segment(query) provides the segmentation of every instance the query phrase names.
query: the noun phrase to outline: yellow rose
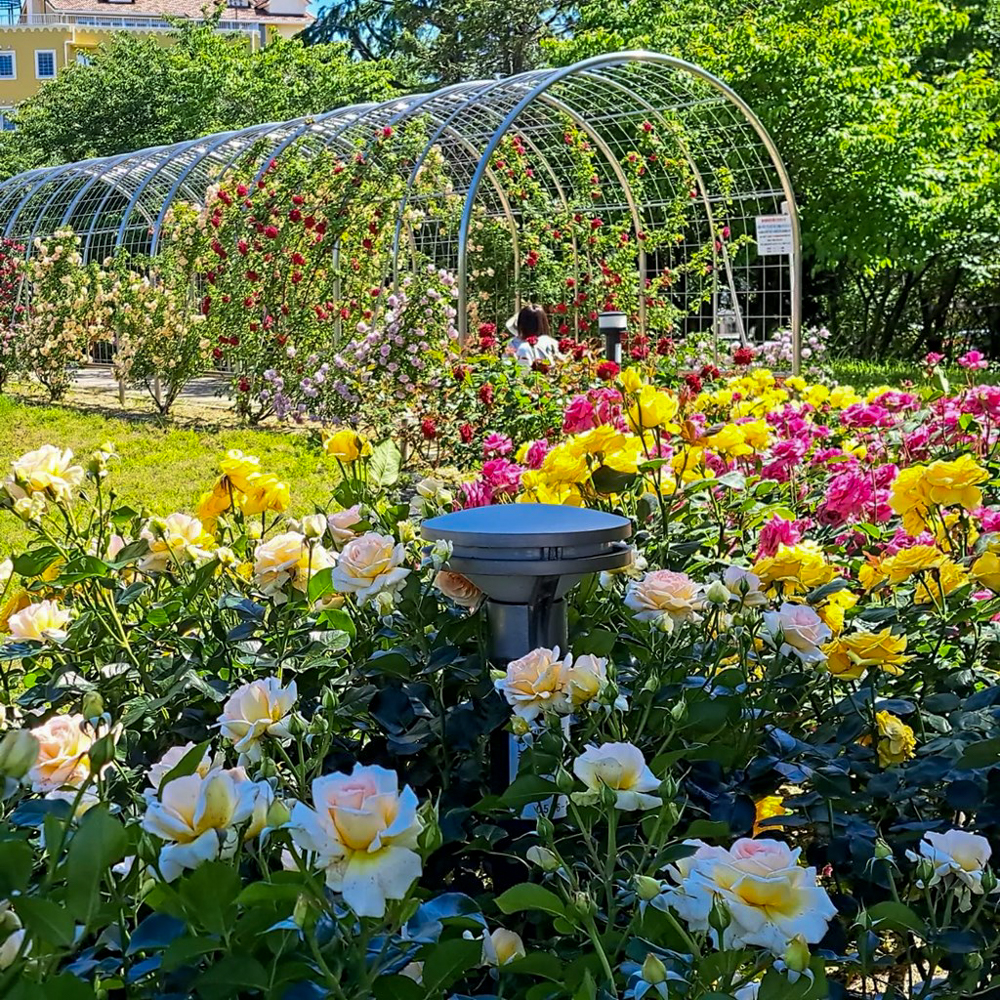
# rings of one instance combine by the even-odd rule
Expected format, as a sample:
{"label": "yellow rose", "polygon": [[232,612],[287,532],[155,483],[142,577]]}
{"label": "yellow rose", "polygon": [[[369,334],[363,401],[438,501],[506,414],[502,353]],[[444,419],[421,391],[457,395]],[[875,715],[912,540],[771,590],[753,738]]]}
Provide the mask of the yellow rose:
{"label": "yellow rose", "polygon": [[916,587],[914,591],[914,600],[915,604],[940,603],[941,599],[969,583],[969,577],[963,568],[947,557],[940,567],[932,573],[926,574]]}
{"label": "yellow rose", "polygon": [[575,455],[601,454],[621,447],[626,440],[624,435],[613,426],[604,424],[583,433],[572,436],[565,442],[568,449]]}
{"label": "yellow rose", "polygon": [[726,424],[704,441],[705,446],[715,452],[736,457],[752,454],[753,450],[746,442],[741,426],[733,424]]}
{"label": "yellow rose", "polygon": [[868,667],[877,667],[888,673],[897,675],[902,673],[902,665],[911,658],[904,655],[907,643],[906,635],[895,635],[887,628],[877,633],[857,632],[841,636],[826,646],[823,650],[827,657],[826,668],[834,675],[850,679],[858,679]]}
{"label": "yellow rose", "polygon": [[605,453],[603,461],[604,465],[618,472],[633,474],[637,473],[639,464],[644,461],[646,457],[641,440],[636,437],[622,438],[620,446],[616,450]]}
{"label": "yellow rose", "polygon": [[972,510],[982,505],[982,492],[978,486],[989,478],[988,472],[980,466],[970,454],[964,454],[954,461],[936,461],[925,467],[922,487],[925,495],[930,502],[939,506],[961,506],[967,510]]}
{"label": "yellow rose", "polygon": [[762,451],[770,447],[772,437],[769,426],[762,420],[752,420],[738,426],[746,443],[755,451]]}
{"label": "yellow rose", "polygon": [[584,482],[589,477],[589,469],[584,455],[575,454],[569,444],[563,443],[552,449],[545,457],[541,470],[544,480],[550,485],[558,483],[571,483],[576,484]]}
{"label": "yellow rose", "polygon": [[624,392],[629,393],[636,393],[643,385],[643,380],[641,375],[636,368],[629,368],[622,371],[618,376],[618,380]]}
{"label": "yellow rose", "polygon": [[870,592],[887,578],[883,566],[884,560],[869,555],[866,560],[865,564],[861,566],[858,576],[859,582],[866,592]]}
{"label": "yellow rose", "polygon": [[760,580],[763,589],[773,588],[784,596],[806,593],[831,581],[834,576],[834,570],[826,561],[822,551],[817,543],[806,541],[793,546],[780,545],[774,556],[760,558],[751,570]]}
{"label": "yellow rose", "polygon": [[784,807],[784,797],[779,795],[765,796],[755,803],[755,818],[753,832],[753,836],[757,837],[763,832],[772,832],[783,824],[768,823],[765,827],[761,824],[766,820],[793,814],[792,811]]}
{"label": "yellow rose", "polygon": [[257,472],[249,475],[246,481],[245,498],[242,502],[242,510],[245,515],[252,515],[266,511],[281,512],[287,510],[290,504],[290,493],[288,485],[279,481],[275,475]]}
{"label": "yellow rose", "polygon": [[[198,518],[207,524],[213,524],[219,515],[230,509],[233,497],[225,484],[225,480],[220,480],[211,491],[204,493],[201,497],[195,509],[195,513]],[[237,494],[238,498],[242,494]]]}
{"label": "yellow rose", "polygon": [[917,572],[927,572],[943,565],[947,559],[946,555],[934,546],[920,544],[900,551],[894,555],[885,559],[882,564],[882,571],[891,584],[898,584],[904,582]]}
{"label": "yellow rose", "polygon": [[238,450],[230,450],[220,464],[220,469],[223,475],[232,484],[234,488],[244,493],[248,492],[248,479],[252,475],[260,472],[260,462],[256,456],[246,455]]}
{"label": "yellow rose", "polygon": [[847,589],[838,592],[830,597],[818,611],[819,615],[831,630],[834,636],[839,635],[843,630],[846,611],[858,604],[858,598]]}
{"label": "yellow rose", "polygon": [[971,568],[971,573],[977,581],[996,593],[1000,593],[1000,558],[993,551],[987,551],[974,562]]}
{"label": "yellow rose", "polygon": [[639,390],[635,400],[629,408],[628,415],[632,426],[637,430],[657,428],[667,424],[676,416],[679,406],[677,399],[671,394],[648,385],[644,385]]}
{"label": "yellow rose", "polygon": [[326,453],[344,462],[352,462],[363,456],[371,453],[371,445],[355,431],[349,428],[345,428],[333,433],[326,434],[323,438],[323,446]]}
{"label": "yellow rose", "polygon": [[[900,763],[912,758],[915,754],[916,743],[913,730],[894,715],[886,711],[878,711],[876,717],[878,730],[877,751],[880,764],[884,767]],[[859,742],[867,746],[871,746],[871,736],[861,737]]]}

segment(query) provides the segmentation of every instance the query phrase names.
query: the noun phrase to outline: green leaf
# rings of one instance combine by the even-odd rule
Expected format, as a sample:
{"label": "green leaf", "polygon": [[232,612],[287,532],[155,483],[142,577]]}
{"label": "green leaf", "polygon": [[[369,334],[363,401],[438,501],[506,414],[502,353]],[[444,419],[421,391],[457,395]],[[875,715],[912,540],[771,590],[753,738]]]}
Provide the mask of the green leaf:
{"label": "green leaf", "polygon": [[94,556],[86,555],[80,555],[71,559],[60,572],[58,579],[60,583],[75,583],[96,578],[101,578],[108,575],[109,567],[104,561]]}
{"label": "green leaf", "polygon": [[550,798],[558,792],[558,788],[551,780],[529,773],[517,777],[499,798],[499,803],[507,808],[519,809],[529,803],[540,801]]}
{"label": "green leaf", "polygon": [[194,959],[224,947],[220,939],[212,937],[198,937],[184,936],[178,938],[170,943],[165,950],[162,957],[161,968],[166,972],[172,971],[190,963]]}
{"label": "green leaf", "polygon": [[18,896],[11,901],[15,911],[33,940],[40,942],[46,942],[59,948],[70,948],[74,941],[74,920],[66,909],[49,900],[26,896]]}
{"label": "green leaf", "polygon": [[310,603],[314,603],[334,592],[333,577],[333,567],[328,567],[313,574],[309,580],[308,587],[308,599]]}
{"label": "green leaf", "polygon": [[559,916],[566,916],[565,904],[553,892],[539,885],[532,883],[521,883],[502,893],[496,900],[497,907],[505,914],[526,911],[538,910]]}
{"label": "green leaf", "polygon": [[267,972],[259,961],[248,955],[231,955],[209,968],[196,982],[196,990],[204,996],[212,998],[239,995],[246,989],[267,990],[269,985]]}
{"label": "green leaf", "polygon": [[225,935],[231,930],[235,919],[235,902],[242,888],[238,873],[229,865],[219,862],[212,862],[202,865],[179,884],[179,892],[184,903],[190,923],[211,933]]}
{"label": "green leaf", "polygon": [[592,472],[591,480],[596,491],[602,494],[617,494],[627,492],[639,478],[637,474],[618,471],[607,466],[603,465]]}
{"label": "green leaf", "polygon": [[206,741],[194,747],[185,754],[175,767],[165,774],[157,790],[157,796],[161,795],[164,788],[174,779],[195,773],[211,744],[211,741]]}
{"label": "green leaf", "polygon": [[372,994],[376,1000],[423,1000],[427,995],[424,988],[408,977],[400,975],[391,975],[387,976],[379,976],[372,985]]}
{"label": "green leaf", "polygon": [[887,926],[896,930],[910,930],[924,937],[927,937],[927,929],[925,924],[911,908],[902,903],[891,900],[887,900],[872,907],[867,911],[870,918],[881,926]]}
{"label": "green leaf", "polygon": [[115,569],[123,568],[135,562],[147,553],[149,548],[147,540],[143,539],[139,539],[125,545],[118,553],[116,558],[106,563],[110,568]]}
{"label": "green leaf", "polygon": [[543,977],[557,982],[562,980],[564,968],[564,964],[554,954],[539,951],[528,954],[523,958],[509,963],[503,967],[504,973],[525,974]]}
{"label": "green leaf", "polygon": [[958,769],[975,769],[993,766],[1000,761],[1000,736],[973,743],[967,746],[956,764]]}
{"label": "green leaf", "polygon": [[329,626],[334,629],[345,632],[353,639],[356,638],[357,632],[354,622],[348,614],[340,609],[332,608],[323,611],[319,616],[317,620],[317,624]]}
{"label": "green leaf", "polygon": [[375,446],[369,459],[369,479],[372,485],[378,487],[386,487],[394,485],[398,481],[402,460],[401,451],[392,439],[386,439]]}
{"label": "green leaf", "polygon": [[32,873],[34,856],[30,845],[20,840],[7,840],[0,843],[0,897],[8,897],[15,893],[23,892],[27,887]]}
{"label": "green leaf", "polygon": [[126,833],[120,822],[111,816],[106,806],[102,804],[91,808],[83,817],[70,843],[67,860],[67,905],[82,923],[88,923],[100,903],[100,882],[104,873],[124,856],[128,842]]}
{"label": "green leaf", "polygon": [[252,906],[257,904],[281,901],[295,901],[302,892],[302,885],[297,882],[280,883],[266,882],[257,882],[249,885],[237,896],[237,903],[242,906]]}
{"label": "green leaf", "polygon": [[423,976],[423,987],[425,995],[435,995],[462,977],[464,973],[478,966],[481,960],[483,946],[480,939],[468,940],[462,938],[455,938],[438,943],[424,961]]}
{"label": "green leaf", "polygon": [[14,571],[24,577],[32,577],[40,575],[60,557],[59,550],[52,546],[43,546],[15,556],[12,560]]}

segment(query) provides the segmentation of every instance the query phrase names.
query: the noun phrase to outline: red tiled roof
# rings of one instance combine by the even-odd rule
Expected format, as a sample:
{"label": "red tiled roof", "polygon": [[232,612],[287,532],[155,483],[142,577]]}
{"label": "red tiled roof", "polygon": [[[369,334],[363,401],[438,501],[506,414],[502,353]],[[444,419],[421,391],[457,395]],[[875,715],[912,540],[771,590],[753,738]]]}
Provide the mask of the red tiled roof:
{"label": "red tiled roof", "polygon": [[[106,0],[46,0],[46,7],[54,12],[72,12],[102,14],[113,16],[138,16],[160,17],[167,16],[201,18],[212,9],[212,4],[203,0],[133,0],[129,2],[110,2]],[[312,15],[304,11],[302,15],[288,14],[270,14],[264,2],[258,9],[251,0],[251,6],[226,6],[221,14],[224,21],[241,20],[251,21],[272,20],[308,21],[313,19]]]}

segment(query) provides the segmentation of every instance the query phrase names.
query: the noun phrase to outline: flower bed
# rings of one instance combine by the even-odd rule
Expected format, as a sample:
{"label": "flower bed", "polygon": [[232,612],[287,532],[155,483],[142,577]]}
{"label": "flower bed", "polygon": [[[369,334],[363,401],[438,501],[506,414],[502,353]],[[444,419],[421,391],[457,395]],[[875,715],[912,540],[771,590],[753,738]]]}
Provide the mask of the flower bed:
{"label": "flower bed", "polygon": [[[653,352],[639,366],[581,381],[560,405],[562,429],[546,438],[528,414],[464,435],[443,415],[425,441],[457,436],[468,471],[401,467],[399,449],[344,428],[323,438],[332,484],[329,505],[292,522],[286,513],[293,491],[250,456],[229,452],[194,512],[152,516],[115,500],[113,446],[81,459],[50,445],[17,459],[3,485],[3,506],[32,529],[34,542],[0,569],[3,684],[0,991],[24,996],[377,997],[670,998],[961,997],[988,990],[998,970],[997,879],[989,863],[998,828],[997,624],[1000,588],[995,452],[1000,390],[970,381],[961,387],[855,390],[750,370],[735,378],[706,370],[677,392],[661,386]],[[480,592],[447,568],[448,546],[419,542],[419,520],[459,506],[534,501],[589,505],[626,514],[635,524],[636,559],[628,569],[585,581],[571,597],[571,650],[538,649],[508,664],[489,664]],[[517,779],[504,781],[507,733],[521,744]],[[418,457],[426,465],[443,457],[430,445]]]}

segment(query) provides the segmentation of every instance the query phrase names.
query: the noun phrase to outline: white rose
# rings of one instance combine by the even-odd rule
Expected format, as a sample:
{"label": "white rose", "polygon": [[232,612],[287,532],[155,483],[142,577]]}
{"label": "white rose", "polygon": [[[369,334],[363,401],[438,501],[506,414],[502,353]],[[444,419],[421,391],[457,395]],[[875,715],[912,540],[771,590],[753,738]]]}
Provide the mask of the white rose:
{"label": "white rose", "polygon": [[832,632],[815,611],[809,606],[784,602],[777,612],[764,612],[763,617],[765,625],[772,638],[776,640],[780,634],[783,640],[779,651],[786,655],[793,654],[806,664],[821,662],[826,658],[819,646],[831,637]]}
{"label": "white rose", "polygon": [[704,604],[702,588],[686,574],[665,570],[659,570],[647,574],[640,580],[631,581],[625,594],[625,604],[635,612],[634,617],[640,621],[653,621],[667,616],[675,625],[687,621],[697,621]]}
{"label": "white rose", "polygon": [[82,715],[56,715],[31,731],[39,745],[37,760],[27,775],[35,792],[46,792],[56,790],[64,786],[78,786],[84,782],[90,773],[89,750],[94,742],[93,737],[82,729],[85,720]]}
{"label": "white rose", "polygon": [[590,746],[573,761],[573,773],[588,788],[586,793],[574,793],[574,800],[581,803],[588,804],[598,801],[602,789],[607,788],[616,793],[615,809],[630,811],[658,808],[662,803],[661,798],[647,793],[655,791],[660,783],[648,767],[641,751],[632,744],[611,742],[598,747]]}
{"label": "white rose", "polygon": [[768,949],[777,957],[783,956],[792,940],[799,935],[806,943],[816,943],[822,939],[836,910],[825,890],[817,884],[815,868],[802,868],[798,863],[800,849],[791,850],[785,843],[766,839],[740,839],[727,852],[717,848],[699,849],[698,853],[668,871],[679,884],[666,895],[669,904],[693,930],[709,932],[718,946],[718,934],[708,926],[709,916],[716,899],[725,904],[733,919],[725,934],[724,948],[756,946]]}
{"label": "white rose", "polygon": [[495,682],[495,689],[504,696],[516,716],[530,723],[544,712],[551,711],[565,713],[571,710],[566,688],[571,656],[561,659],[558,647],[552,650],[543,647],[534,650],[524,656],[510,662],[504,676]]}
{"label": "white rose", "polygon": [[417,797],[407,785],[400,792],[396,773],[380,767],[357,764],[351,775],[337,773],[316,779],[312,785],[313,809],[297,802],[292,810],[290,825],[293,840],[299,850],[315,854],[318,865],[325,870],[327,886],[340,893],[358,916],[383,917],[386,900],[403,900],[422,870],[421,860],[415,849],[423,826],[417,814]]}
{"label": "white rose", "polygon": [[43,641],[48,640],[58,642],[66,638],[65,628],[71,617],[71,612],[59,606],[57,602],[48,600],[28,606],[8,618],[8,628],[12,638],[19,640]]}
{"label": "white rose", "polygon": [[203,862],[230,856],[235,850],[237,838],[234,828],[251,817],[260,790],[255,783],[246,780],[241,769],[213,771],[205,776],[196,773],[175,779],[165,786],[160,798],[149,801],[142,823],[143,829],[167,842],[161,849],[158,864],[165,881],[174,881],[184,870],[197,868]]}
{"label": "white rose", "polygon": [[12,463],[12,471],[3,485],[9,496],[15,500],[37,493],[43,493],[53,499],[67,501],[72,498],[73,491],[84,479],[84,471],[81,466],[72,464],[74,454],[69,449],[63,451],[51,445],[44,445],[39,449],[26,453]]}
{"label": "white rose", "polygon": [[[156,795],[164,778],[170,773],[195,746],[194,742],[189,742],[184,745],[171,748],[155,763],[148,769],[146,777],[149,786],[144,793],[147,797]],[[203,777],[207,776],[211,771],[223,769],[224,764],[224,756],[218,752],[214,757],[207,751],[193,772]]]}
{"label": "white rose", "polygon": [[255,582],[262,592],[279,604],[288,600],[288,586],[303,593],[307,592],[309,581],[314,574],[335,564],[332,556],[320,544],[309,545],[304,535],[298,532],[287,532],[276,536],[256,546],[254,569]]}
{"label": "white rose", "polygon": [[370,532],[345,544],[333,574],[334,586],[338,593],[354,593],[361,604],[367,603],[379,593],[385,591],[396,591],[402,586],[410,571],[402,566],[405,561],[405,547],[401,544],[395,544],[392,537]]}
{"label": "white rose", "polygon": [[725,571],[723,578],[723,582],[732,595],[744,605],[752,607],[758,607],[768,604],[768,599],[766,595],[760,588],[760,580],[757,575],[741,567],[734,565],[729,565]]}
{"label": "white rose", "polygon": [[434,586],[445,596],[461,607],[474,608],[478,605],[482,597],[482,591],[463,574],[442,570],[435,575]]}
{"label": "white rose", "polygon": [[565,691],[572,706],[581,706],[595,701],[608,685],[607,659],[590,654],[584,654],[577,657],[567,671],[565,677]]}
{"label": "white rose", "polygon": [[919,846],[919,856],[907,850],[907,856],[914,861],[927,860],[934,866],[934,874],[926,884],[934,885],[951,874],[974,894],[979,895],[983,893],[982,878],[992,853],[990,843],[982,836],[957,829],[953,829],[944,833],[926,832]]}
{"label": "white rose", "polygon": [[302,522],[302,530],[304,535],[308,538],[313,539],[320,539],[326,531],[327,527],[327,519],[321,514],[314,514],[303,517]]}
{"label": "white rose", "polygon": [[[2,900],[0,904],[0,935],[3,939],[0,943],[0,970],[8,968],[14,961],[20,952],[27,932],[22,928],[21,922],[8,900]],[[24,955],[30,952],[30,946],[24,951]]]}
{"label": "white rose", "polygon": [[329,514],[327,518],[327,526],[332,538],[338,543],[344,543],[354,538],[356,534],[352,527],[361,521],[360,510],[360,505],[356,504],[350,508]]}
{"label": "white rose", "polygon": [[7,584],[13,574],[13,561],[9,558],[1,562],[0,563],[0,591]]}
{"label": "white rose", "polygon": [[266,735],[279,739],[288,738],[288,718],[297,698],[297,684],[293,681],[286,687],[282,687],[277,677],[271,677],[245,684],[232,693],[225,703],[218,723],[224,736],[232,741],[236,750],[251,760],[258,760],[260,756],[260,740]]}
{"label": "white rose", "polygon": [[502,928],[497,928],[489,935],[483,937],[483,954],[482,961],[484,965],[495,966],[504,966],[526,956],[526,951],[521,937],[516,932]]}

